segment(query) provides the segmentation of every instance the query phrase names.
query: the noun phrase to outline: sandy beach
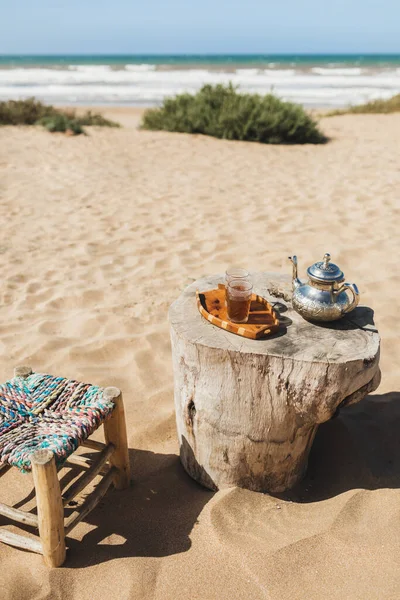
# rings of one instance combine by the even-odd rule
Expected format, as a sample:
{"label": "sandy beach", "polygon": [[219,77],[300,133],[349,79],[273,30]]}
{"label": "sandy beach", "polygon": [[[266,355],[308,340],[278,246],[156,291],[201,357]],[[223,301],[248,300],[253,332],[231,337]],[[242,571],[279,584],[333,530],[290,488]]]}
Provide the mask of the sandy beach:
{"label": "sandy beach", "polygon": [[[400,596],[399,554],[400,458],[399,228],[400,214],[400,115],[351,115],[321,119],[321,128],[332,140],[324,146],[271,146],[170,133],[138,131],[139,109],[106,109],[103,114],[124,124],[121,129],[88,128],[88,136],[68,137],[26,127],[0,127],[0,202],[3,231],[0,247],[0,380],[11,377],[15,364],[30,364],[34,369],[103,385],[116,385],[124,391],[133,484],[126,492],[111,491],[97,509],[72,532],[66,565],[50,572],[42,563],[41,557],[0,544],[1,600],[233,600],[398,600]],[[185,286],[205,274],[223,272],[228,265],[240,264],[256,271],[292,272],[287,256],[294,253],[299,256],[300,274],[327,251],[343,270],[347,280],[358,284],[364,303],[372,307],[382,339],[382,383],[376,393],[320,427],[311,455],[308,475],[299,487],[283,499],[235,488],[215,493],[202,489],[185,474],[178,459],[167,309]],[[31,502],[32,479],[13,470],[1,479],[0,500],[8,503]]]}

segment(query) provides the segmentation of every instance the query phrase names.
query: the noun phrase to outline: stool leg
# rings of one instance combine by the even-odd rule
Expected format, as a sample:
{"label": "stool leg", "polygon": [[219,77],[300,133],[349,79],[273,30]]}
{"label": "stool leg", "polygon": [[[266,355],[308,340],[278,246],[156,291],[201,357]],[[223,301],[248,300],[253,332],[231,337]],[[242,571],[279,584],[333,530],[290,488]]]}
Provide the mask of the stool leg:
{"label": "stool leg", "polygon": [[60,486],[57,473],[54,455],[50,450],[44,449],[39,449],[31,457],[32,470],[36,494],[39,528],[39,533],[46,565],[50,567],[57,567],[63,564],[66,556],[64,521],[64,511],[62,502]]}
{"label": "stool leg", "polygon": [[110,458],[110,463],[117,468],[117,472],[114,481],[115,488],[119,490],[124,489],[129,486],[130,480],[130,470],[125,415],[122,394],[118,388],[113,387],[109,387],[104,390],[104,398],[115,403],[115,407],[110,418],[104,424],[105,439],[107,444],[111,443],[116,447]]}

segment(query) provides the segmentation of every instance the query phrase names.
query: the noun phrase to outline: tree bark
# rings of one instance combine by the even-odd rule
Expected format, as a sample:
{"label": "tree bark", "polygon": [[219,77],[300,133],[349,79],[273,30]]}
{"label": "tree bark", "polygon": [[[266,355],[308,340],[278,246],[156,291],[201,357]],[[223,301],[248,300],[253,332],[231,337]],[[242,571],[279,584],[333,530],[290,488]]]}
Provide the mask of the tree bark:
{"label": "tree bark", "polygon": [[379,335],[373,323],[373,311],[361,306],[340,321],[325,325],[308,323],[293,311],[287,298],[291,280],[287,277],[265,273],[254,275],[254,291],[273,302],[279,300],[283,325],[279,333],[264,340],[249,340],[222,330],[208,323],[197,311],[194,292],[215,288],[224,278],[216,276],[200,280],[188,287],[170,308],[171,336],[175,386],[175,406],[181,458],[184,468],[194,479],[210,489],[238,486],[258,491],[281,492],[294,486],[305,473],[309,453],[318,425],[334,416],[341,407],[360,400],[379,385]]}

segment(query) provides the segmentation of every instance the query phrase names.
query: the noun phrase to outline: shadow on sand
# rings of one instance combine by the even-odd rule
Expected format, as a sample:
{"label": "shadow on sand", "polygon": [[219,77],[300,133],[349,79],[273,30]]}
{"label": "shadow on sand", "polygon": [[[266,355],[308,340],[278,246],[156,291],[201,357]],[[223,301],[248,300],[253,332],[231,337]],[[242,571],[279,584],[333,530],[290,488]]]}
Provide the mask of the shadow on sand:
{"label": "shadow on sand", "polygon": [[67,542],[70,549],[64,567],[77,568],[97,564],[117,558],[130,557],[157,557],[166,556],[187,551],[191,547],[190,534],[204,505],[213,497],[213,492],[202,487],[194,481],[185,473],[178,456],[170,454],[166,455],[140,450],[130,450],[130,457],[133,479],[131,487],[122,491],[110,490],[98,507],[85,519],[85,523],[91,526],[92,530],[79,541],[68,538]]}
{"label": "shadow on sand", "polygon": [[338,417],[320,426],[310,453],[308,471],[303,481],[291,491],[280,495],[281,498],[298,502],[315,502],[333,497],[348,490],[360,488],[372,490],[382,488],[400,488],[400,392],[392,392],[381,395],[370,395],[359,403],[343,409]]}
{"label": "shadow on sand", "polygon": [[[145,451],[131,451],[134,480],[133,487],[123,492],[112,492],[107,495],[102,506],[89,515],[87,521],[96,528],[88,533],[81,542],[70,541],[71,552],[65,566],[74,568],[102,562],[119,557],[166,556],[188,550],[191,544],[189,537],[200,512],[214,494],[194,482],[184,471],[177,456],[156,454]],[[382,395],[372,395],[355,405],[345,408],[338,417],[320,426],[310,454],[308,471],[304,480],[293,490],[278,497],[296,502],[318,502],[352,489],[400,488],[400,391]],[[106,538],[113,534],[121,537],[121,545],[110,545]]]}
{"label": "shadow on sand", "polygon": [[[85,519],[93,528],[81,541],[69,540],[70,551],[65,567],[78,568],[122,557],[160,557],[187,551],[191,547],[190,535],[200,513],[213,494],[192,480],[185,472],[177,456],[157,454],[148,451],[130,450],[133,479],[132,487],[122,492],[110,491],[100,506]],[[371,395],[359,403],[343,409],[338,417],[320,426],[310,454],[308,471],[304,480],[293,490],[278,497],[296,502],[318,502],[352,489],[400,488],[400,391],[382,395]]]}

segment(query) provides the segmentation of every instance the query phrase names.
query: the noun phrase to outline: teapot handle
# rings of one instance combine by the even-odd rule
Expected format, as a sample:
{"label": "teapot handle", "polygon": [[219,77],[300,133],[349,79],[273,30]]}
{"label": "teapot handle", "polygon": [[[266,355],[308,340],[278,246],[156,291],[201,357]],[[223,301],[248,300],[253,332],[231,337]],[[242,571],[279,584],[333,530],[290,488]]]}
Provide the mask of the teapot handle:
{"label": "teapot handle", "polygon": [[358,288],[356,284],[344,283],[339,289],[336,293],[337,294],[344,291],[351,291],[353,296],[353,300],[352,301],[347,308],[342,311],[343,315],[344,314],[351,312],[354,308],[355,309],[359,303],[360,298],[360,294]]}

